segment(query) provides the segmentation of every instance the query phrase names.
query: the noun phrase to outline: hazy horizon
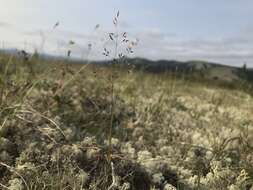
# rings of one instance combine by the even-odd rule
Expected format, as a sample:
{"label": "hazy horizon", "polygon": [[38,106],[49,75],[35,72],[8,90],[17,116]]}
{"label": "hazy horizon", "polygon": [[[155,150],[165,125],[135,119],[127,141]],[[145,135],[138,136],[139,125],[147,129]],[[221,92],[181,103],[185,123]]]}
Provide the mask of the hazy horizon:
{"label": "hazy horizon", "polygon": [[[143,0],[136,1],[130,0],[126,1],[120,0],[99,1],[77,0],[70,1],[62,0],[38,0],[34,1],[30,0],[0,0],[2,5],[0,8],[0,28],[1,36],[0,40],[2,48],[20,48],[32,51],[37,48],[40,52],[56,55],[65,55],[66,51],[69,47],[68,42],[72,39],[76,44],[71,49],[74,57],[84,57],[87,50],[87,43],[93,43],[93,49],[89,59],[103,59],[102,53],[108,32],[113,32],[112,18],[119,9],[120,15],[119,30],[128,32],[132,39],[138,39],[138,46],[135,48],[134,57],[141,57],[154,60],[161,60],[159,59],[186,61],[189,60],[201,60],[231,65],[242,66],[245,62],[249,67],[253,67],[253,23],[252,19],[253,13],[253,2],[249,0],[240,1],[212,0],[214,1],[188,0],[157,0],[159,1]],[[59,26],[53,30],[53,26],[59,21]],[[96,30],[93,29],[98,23],[101,26]]]}

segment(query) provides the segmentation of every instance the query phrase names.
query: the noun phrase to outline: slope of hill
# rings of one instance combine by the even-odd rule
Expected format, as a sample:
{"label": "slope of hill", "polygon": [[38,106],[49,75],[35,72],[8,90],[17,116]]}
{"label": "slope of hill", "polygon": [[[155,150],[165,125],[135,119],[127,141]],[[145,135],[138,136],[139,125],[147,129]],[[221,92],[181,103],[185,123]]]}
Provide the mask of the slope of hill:
{"label": "slope of hill", "polygon": [[184,62],[164,60],[154,61],[149,60],[140,58],[135,58],[133,59],[127,59],[126,63],[127,62],[136,66],[137,69],[146,71],[154,73],[159,73],[166,72],[170,71],[175,72],[187,74],[199,74],[199,76],[208,79],[225,81],[232,82],[236,80],[246,79],[252,81],[253,71],[252,69],[248,69],[246,72],[241,68],[230,66],[214,63],[202,61],[190,61]]}

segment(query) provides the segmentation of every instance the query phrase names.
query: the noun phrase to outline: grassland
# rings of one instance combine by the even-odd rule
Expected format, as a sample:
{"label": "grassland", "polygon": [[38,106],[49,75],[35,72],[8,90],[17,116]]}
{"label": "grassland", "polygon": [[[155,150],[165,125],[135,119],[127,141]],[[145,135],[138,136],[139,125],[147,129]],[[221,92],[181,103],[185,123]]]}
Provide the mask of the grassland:
{"label": "grassland", "polygon": [[225,190],[249,190],[253,188],[253,98],[249,93],[237,88],[230,88],[199,81],[191,81],[174,73],[154,74],[139,71],[114,68],[114,87],[115,101],[113,122],[111,162],[108,158],[108,132],[110,125],[111,94],[110,87],[110,78],[111,68],[92,65],[68,65],[63,61],[46,61],[33,56],[26,61],[20,57],[2,54],[0,64],[0,189],[23,190],[66,190],[97,189],[142,190],[161,189],[168,190],[172,189]]}

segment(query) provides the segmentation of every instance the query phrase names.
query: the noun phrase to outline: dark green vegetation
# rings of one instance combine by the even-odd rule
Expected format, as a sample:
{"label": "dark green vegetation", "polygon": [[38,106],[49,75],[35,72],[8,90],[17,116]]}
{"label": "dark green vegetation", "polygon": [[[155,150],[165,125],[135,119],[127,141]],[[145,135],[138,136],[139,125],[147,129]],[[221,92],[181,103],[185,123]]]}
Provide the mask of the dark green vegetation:
{"label": "dark green vegetation", "polygon": [[[248,81],[249,71],[226,67],[201,64],[201,69],[194,69],[193,73],[184,72],[180,69],[163,72],[156,72],[134,63],[127,67],[121,64],[114,68],[115,100],[112,140],[112,166],[108,159],[108,143],[107,138],[111,115],[110,110],[111,104],[110,77],[111,67],[95,64],[84,65],[67,63],[63,61],[42,60],[37,56],[33,56],[28,59],[21,56],[8,55],[2,54],[0,58],[0,189],[60,190],[65,189],[118,189],[122,190],[133,189],[139,190],[162,189],[198,189],[205,190],[210,189],[231,190],[252,189],[253,179],[253,102],[250,85]],[[211,72],[233,74],[232,81],[213,80],[215,78],[205,78],[206,75],[211,76]],[[194,65],[198,68],[199,64],[190,62],[185,65]],[[147,64],[143,64],[150,68],[154,63]],[[164,65],[169,68],[169,62]],[[127,61],[139,61],[136,59]]]}

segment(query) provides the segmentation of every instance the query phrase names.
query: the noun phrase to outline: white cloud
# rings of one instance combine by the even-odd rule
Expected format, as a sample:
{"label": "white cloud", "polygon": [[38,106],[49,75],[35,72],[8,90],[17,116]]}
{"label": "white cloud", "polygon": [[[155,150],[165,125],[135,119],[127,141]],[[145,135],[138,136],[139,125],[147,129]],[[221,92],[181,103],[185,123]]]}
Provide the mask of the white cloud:
{"label": "white cloud", "polygon": [[241,66],[244,62],[248,62],[249,66],[253,67],[253,38],[247,38],[243,33],[237,36],[221,39],[207,39],[185,40],[180,39],[180,37],[172,34],[167,34],[157,31],[148,30],[138,34],[141,41],[135,52],[137,56],[150,58],[155,60],[160,59],[175,59],[184,61],[187,60],[205,60],[209,61],[220,62],[226,64]]}
{"label": "white cloud", "polygon": [[[187,60],[204,60],[218,62],[240,66],[245,62],[247,62],[249,66],[253,67],[253,39],[247,38],[243,35],[221,39],[207,39],[185,40],[180,39],[180,37],[173,34],[164,33],[156,29],[146,29],[145,31],[128,33],[132,39],[137,38],[140,40],[139,45],[135,48],[133,56],[139,57],[143,57],[156,60],[161,59],[175,59],[184,61]],[[72,56],[85,58],[87,52],[88,44],[92,42],[93,48],[90,59],[102,59],[106,58],[102,55],[103,49],[106,45],[110,49],[112,45],[110,42],[106,43],[108,40],[108,32],[112,31],[106,31],[101,29],[97,31],[89,33],[81,33],[60,29],[53,31],[50,30],[46,31],[37,30],[18,33],[13,31],[1,34],[3,36],[11,34],[14,38],[8,42],[5,42],[5,47],[16,47],[32,51],[36,49],[43,52],[61,55],[66,55],[67,50],[71,49],[73,53]],[[69,43],[70,39],[74,41],[75,45],[70,46]]]}

